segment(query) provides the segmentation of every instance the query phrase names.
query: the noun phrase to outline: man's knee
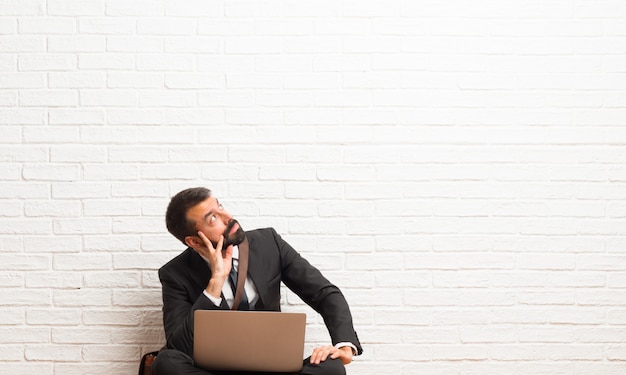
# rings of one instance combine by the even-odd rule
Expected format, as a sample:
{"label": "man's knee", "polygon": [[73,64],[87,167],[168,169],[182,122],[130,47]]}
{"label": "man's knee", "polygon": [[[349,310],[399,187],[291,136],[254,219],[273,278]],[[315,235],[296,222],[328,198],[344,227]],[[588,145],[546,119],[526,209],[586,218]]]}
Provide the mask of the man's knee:
{"label": "man's knee", "polygon": [[338,359],[326,359],[328,360],[324,362],[328,362],[328,367],[326,368],[324,373],[330,375],[346,375],[346,372],[345,367],[342,361]]}
{"label": "man's knee", "polygon": [[152,370],[153,374],[158,375],[175,375],[180,373],[180,367],[186,363],[190,363],[191,359],[185,354],[179,351],[171,349],[167,349],[160,351],[152,365]]}
{"label": "man's knee", "polygon": [[322,362],[318,365],[313,365],[308,362],[308,358],[305,362],[305,365],[301,374],[320,375],[346,375],[345,365],[338,359],[332,359],[328,358],[327,360]]}

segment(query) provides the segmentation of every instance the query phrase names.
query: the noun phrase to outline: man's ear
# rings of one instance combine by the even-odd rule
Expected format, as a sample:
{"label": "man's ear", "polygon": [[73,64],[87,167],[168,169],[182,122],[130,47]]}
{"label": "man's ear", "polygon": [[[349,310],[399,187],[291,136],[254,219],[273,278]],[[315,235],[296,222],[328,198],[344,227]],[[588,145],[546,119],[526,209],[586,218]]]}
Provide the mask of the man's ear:
{"label": "man's ear", "polygon": [[201,246],[203,243],[201,239],[199,237],[195,236],[188,236],[186,237],[185,238],[185,242],[187,245],[188,246],[192,248],[196,248],[201,247]]}

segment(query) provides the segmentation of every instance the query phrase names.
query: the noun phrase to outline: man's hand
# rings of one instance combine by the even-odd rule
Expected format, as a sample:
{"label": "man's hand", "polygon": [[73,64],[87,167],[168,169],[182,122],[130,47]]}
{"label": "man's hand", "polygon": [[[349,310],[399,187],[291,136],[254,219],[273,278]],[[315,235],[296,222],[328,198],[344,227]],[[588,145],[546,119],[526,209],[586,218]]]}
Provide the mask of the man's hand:
{"label": "man's hand", "polygon": [[232,266],[232,246],[228,246],[223,252],[222,250],[224,239],[222,235],[216,247],[214,247],[210,240],[199,230],[198,235],[202,240],[205,246],[194,247],[194,250],[209,260],[211,271],[211,278],[205,290],[211,295],[217,298],[221,297],[221,292],[223,285],[229,274]]}
{"label": "man's hand", "polygon": [[330,346],[323,346],[314,348],[313,352],[310,358],[310,364],[319,364],[324,361],[330,356],[331,359],[335,359],[339,358],[345,366],[346,365],[352,362],[353,353],[352,348],[348,346],[340,348],[339,349],[333,346],[329,345]]}

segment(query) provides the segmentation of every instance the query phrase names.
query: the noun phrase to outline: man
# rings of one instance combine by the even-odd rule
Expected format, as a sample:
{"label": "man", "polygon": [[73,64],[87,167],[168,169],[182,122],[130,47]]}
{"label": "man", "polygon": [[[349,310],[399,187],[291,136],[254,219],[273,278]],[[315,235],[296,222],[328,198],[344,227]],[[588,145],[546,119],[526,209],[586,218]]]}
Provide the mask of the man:
{"label": "man", "polygon": [[280,285],[281,281],[317,312],[321,314],[331,336],[332,344],[315,348],[310,357],[305,360],[300,374],[332,375],[345,373],[344,365],[351,363],[353,355],[361,354],[362,349],[354,328],[348,304],[339,289],[328,281],[320,272],[303,258],[272,229],[261,229],[245,232],[207,188],[190,188],[182,191],[172,198],[166,212],[166,224],[169,232],[186,245],[187,249],[160,269],[158,274],[162,284],[164,326],[168,348],[161,351],[153,365],[155,375],[218,374],[194,367],[193,358],[193,316],[195,310],[230,309],[234,301],[234,294],[228,277],[232,267],[238,268],[238,246],[247,240],[249,251],[248,271],[244,286],[245,292],[241,304],[255,310],[280,311]]}

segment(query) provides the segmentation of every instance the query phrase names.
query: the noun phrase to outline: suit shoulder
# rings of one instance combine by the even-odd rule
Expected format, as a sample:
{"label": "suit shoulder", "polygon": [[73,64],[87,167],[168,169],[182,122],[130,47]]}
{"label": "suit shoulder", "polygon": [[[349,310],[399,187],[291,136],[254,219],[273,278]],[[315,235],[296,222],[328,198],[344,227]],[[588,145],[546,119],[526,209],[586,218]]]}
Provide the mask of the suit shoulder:
{"label": "suit shoulder", "polygon": [[268,236],[274,237],[273,236],[277,235],[277,233],[274,228],[268,227],[266,228],[262,228],[256,229],[249,231],[246,232],[246,236],[253,239],[260,238],[264,238]]}
{"label": "suit shoulder", "polygon": [[183,251],[179,254],[170,260],[159,269],[159,273],[163,270],[177,269],[182,265],[189,263],[190,251],[194,251],[190,248],[187,248],[187,249]]}

